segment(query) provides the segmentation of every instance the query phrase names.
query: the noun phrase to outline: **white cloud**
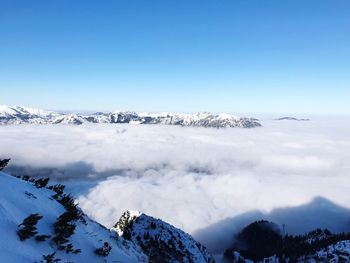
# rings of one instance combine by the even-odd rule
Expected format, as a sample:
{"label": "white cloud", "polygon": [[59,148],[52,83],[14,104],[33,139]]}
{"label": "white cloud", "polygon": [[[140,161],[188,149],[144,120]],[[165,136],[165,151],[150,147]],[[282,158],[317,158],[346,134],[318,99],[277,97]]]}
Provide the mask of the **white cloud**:
{"label": "white cloud", "polygon": [[[104,125],[70,126],[62,125],[42,125],[0,126],[0,157],[13,157],[12,166],[26,167],[27,171],[44,171],[57,179],[73,179],[69,184],[80,195],[78,199],[83,209],[96,220],[108,226],[113,225],[125,209],[139,210],[163,219],[191,233],[225,218],[234,216],[255,209],[267,211],[277,207],[299,205],[309,201],[316,196],[322,196],[342,205],[349,207],[350,177],[350,123],[345,121],[321,120],[308,122],[281,122],[277,121],[263,122],[264,127],[253,129],[218,129],[185,128],[170,126]],[[86,182],[89,178],[98,180],[97,184]]]}

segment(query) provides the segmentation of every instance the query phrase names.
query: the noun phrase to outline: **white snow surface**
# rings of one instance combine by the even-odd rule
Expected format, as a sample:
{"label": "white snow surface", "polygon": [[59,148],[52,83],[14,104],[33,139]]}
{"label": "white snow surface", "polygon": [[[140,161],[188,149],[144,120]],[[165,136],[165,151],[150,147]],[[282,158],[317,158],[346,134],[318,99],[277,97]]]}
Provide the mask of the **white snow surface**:
{"label": "white snow surface", "polygon": [[[350,240],[344,240],[339,242],[338,242],[318,251],[313,255],[308,258],[307,262],[311,263],[323,261],[331,262],[335,263],[342,262],[350,262]],[[301,259],[300,262],[304,262]]]}
{"label": "white snow surface", "polygon": [[0,115],[4,115],[3,116],[11,114],[16,114],[16,110],[12,109],[12,108],[5,105],[0,105]]}
{"label": "white snow surface", "polygon": [[[40,242],[35,241],[34,237],[21,242],[16,233],[18,226],[25,218],[31,214],[37,213],[44,217],[37,223],[38,234],[53,235],[53,224],[60,215],[66,211],[64,207],[51,197],[55,192],[44,188],[38,189],[32,184],[0,172],[0,185],[1,189],[0,194],[0,250],[1,262],[40,262],[42,259],[42,255],[50,254],[56,251],[56,257],[62,259],[62,262],[70,261],[77,262],[147,262],[147,258],[138,247],[122,238],[116,239],[114,232],[111,232],[95,222],[87,218],[87,225],[77,222],[75,233],[69,238],[74,247],[81,249],[81,254],[67,254],[61,251],[58,251],[53,243],[48,241]],[[113,247],[107,258],[100,257],[94,254],[94,250],[102,246],[103,242],[107,242]]]}

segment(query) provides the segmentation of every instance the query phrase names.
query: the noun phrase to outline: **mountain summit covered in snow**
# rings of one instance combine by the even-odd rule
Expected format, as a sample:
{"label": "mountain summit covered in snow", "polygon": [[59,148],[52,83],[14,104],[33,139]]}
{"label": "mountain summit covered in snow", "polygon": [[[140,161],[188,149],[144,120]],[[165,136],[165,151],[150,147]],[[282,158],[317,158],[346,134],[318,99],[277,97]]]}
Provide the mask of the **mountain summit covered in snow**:
{"label": "mountain summit covered in snow", "polygon": [[140,246],[149,258],[151,262],[179,262],[188,263],[193,262],[214,263],[214,260],[212,256],[203,245],[193,239],[190,235],[159,219],[154,218],[145,214],[131,211],[126,211],[115,225],[114,228],[119,235],[128,240]]}
{"label": "mountain summit covered in snow", "polygon": [[247,128],[260,127],[261,125],[258,120],[253,118],[239,117],[229,114],[223,114],[201,113],[193,114],[171,113],[163,113],[155,114],[120,111],[105,113],[101,112],[89,114],[69,113],[64,113],[48,111],[19,106],[8,107],[4,105],[0,105],[0,124],[21,124],[25,123],[36,124],[76,124],[78,125],[86,123],[121,123],[144,124],[155,124],[172,125],[196,127],[210,127],[217,128],[236,127]]}

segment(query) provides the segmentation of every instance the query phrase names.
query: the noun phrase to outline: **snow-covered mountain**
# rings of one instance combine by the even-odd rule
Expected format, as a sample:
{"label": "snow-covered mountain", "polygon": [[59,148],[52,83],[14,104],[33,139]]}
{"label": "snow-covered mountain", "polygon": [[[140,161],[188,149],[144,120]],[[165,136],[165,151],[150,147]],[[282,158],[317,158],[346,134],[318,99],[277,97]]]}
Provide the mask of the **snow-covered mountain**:
{"label": "snow-covered mountain", "polygon": [[258,120],[253,118],[237,117],[233,115],[227,114],[200,113],[194,114],[168,113],[153,114],[129,112],[123,112],[119,111],[115,112],[105,113],[100,112],[91,114],[80,114],[76,113],[72,114],[53,112],[19,106],[10,107],[2,105],[0,108],[0,124],[20,124],[24,123],[39,124],[59,124],[57,123],[70,124],[97,123],[121,123],[144,124],[154,124],[173,125],[199,127],[212,127],[216,128],[235,127],[247,128],[260,127],[261,125]]}
{"label": "snow-covered mountain", "polygon": [[[66,221],[67,229],[63,228],[67,234],[69,229],[75,228],[71,236],[66,236],[68,242],[64,243],[54,241],[58,234],[58,227],[59,217],[63,218],[67,210],[57,199],[56,192],[46,188],[38,188],[33,184],[0,172],[0,184],[1,188],[0,195],[0,252],[1,262],[50,262],[43,258],[52,256],[56,259],[60,259],[64,262],[107,262],[113,262],[113,260],[119,262],[148,262],[148,258],[137,245],[122,238],[116,239],[114,233],[92,220],[83,214],[81,219]],[[23,224],[24,219],[37,214],[40,218],[35,225],[37,229],[33,229],[36,234],[32,236],[27,233],[28,238],[21,240],[18,231],[28,229],[28,224]],[[112,248],[106,256],[97,255],[94,251],[104,246],[105,241]]]}
{"label": "snow-covered mountain", "polygon": [[126,211],[114,227],[118,235],[139,245],[149,257],[151,262],[181,262],[185,263],[196,262],[214,262],[214,260],[205,247],[193,239],[190,235],[159,219],[154,218],[139,212]]}
{"label": "snow-covered mountain", "polygon": [[33,179],[27,176],[19,178],[0,172],[0,252],[1,262],[54,262],[59,259],[63,262],[145,262],[163,263],[188,262],[200,263],[213,262],[212,258],[205,248],[186,233],[160,220],[138,213],[133,214],[128,211],[122,216],[114,228],[109,230],[86,216],[70,196],[64,193],[63,185],[55,185],[47,186],[48,179]]}

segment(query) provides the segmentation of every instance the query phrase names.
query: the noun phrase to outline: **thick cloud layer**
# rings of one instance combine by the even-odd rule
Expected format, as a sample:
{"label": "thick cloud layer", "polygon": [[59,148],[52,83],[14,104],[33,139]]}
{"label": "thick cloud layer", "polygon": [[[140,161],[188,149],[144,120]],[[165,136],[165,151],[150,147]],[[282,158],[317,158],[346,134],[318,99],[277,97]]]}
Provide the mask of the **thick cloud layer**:
{"label": "thick cloud layer", "polygon": [[349,118],[325,118],[308,122],[284,121],[265,121],[262,128],[248,129],[221,129],[189,128],[155,125],[144,126],[130,125],[89,125],[85,126],[55,125],[34,126],[36,125],[0,126],[0,157],[12,157],[12,172],[50,175],[53,179],[66,181],[77,196],[80,204],[87,213],[106,226],[113,225],[125,209],[139,210],[163,219],[191,233],[229,217],[233,217],[249,211],[258,209],[266,213],[277,207],[297,206],[308,202],[318,195],[349,208],[350,190],[350,129]]}

